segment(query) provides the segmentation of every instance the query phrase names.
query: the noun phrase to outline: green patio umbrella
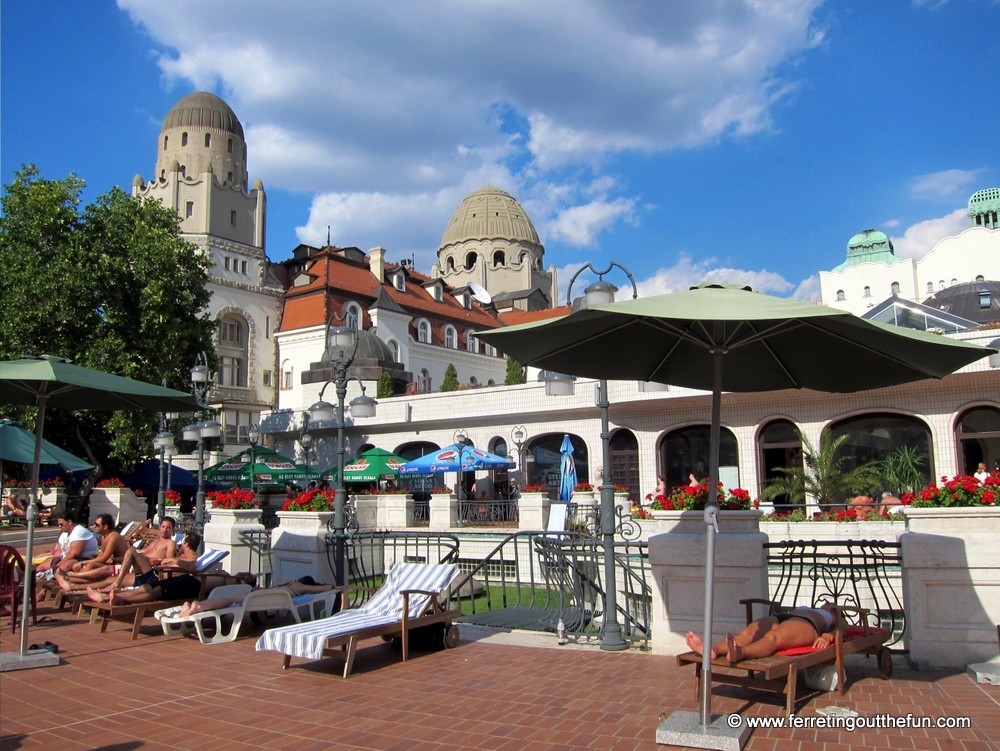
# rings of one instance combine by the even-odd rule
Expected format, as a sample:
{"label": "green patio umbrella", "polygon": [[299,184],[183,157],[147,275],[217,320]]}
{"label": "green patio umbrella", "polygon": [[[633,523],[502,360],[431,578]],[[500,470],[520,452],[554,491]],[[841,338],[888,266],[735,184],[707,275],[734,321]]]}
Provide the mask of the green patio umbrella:
{"label": "green patio umbrella", "polygon": [[[386,476],[398,476],[398,468],[408,461],[382,448],[374,447],[358,455],[345,464],[344,473],[344,481],[348,483],[355,482],[375,482]],[[335,465],[321,474],[337,478],[338,468]]]}
{"label": "green patio umbrella", "polygon": [[[27,431],[14,421],[0,417],[0,462],[8,462],[33,464],[34,458],[36,439],[34,434]],[[74,472],[92,469],[93,465],[43,439],[39,462],[43,464],[50,465],[59,464],[66,472]]]}
{"label": "green patio umbrella", "polygon": [[287,482],[299,485],[320,477],[320,473],[315,470],[305,470],[296,465],[294,461],[268,448],[259,446],[253,449],[248,448],[236,455],[206,469],[205,476],[208,480],[227,487],[235,484],[242,488],[253,488],[268,490],[279,489]]}
{"label": "green patio umbrella", "polygon": [[[593,306],[556,319],[480,333],[479,337],[524,364],[562,373],[593,378],[656,382],[706,390],[712,393],[709,488],[718,483],[721,392],[749,392],[807,388],[830,392],[849,392],[895,385],[928,378],[941,378],[968,364],[992,354],[994,350],[924,332],[871,322],[841,310],[755,293],[747,286],[704,283],[683,292]],[[705,509],[706,554],[704,642],[711,642],[714,587],[714,551],[718,506],[713,497]],[[706,648],[702,679],[701,726],[710,725],[711,662]]]}
{"label": "green patio umbrella", "polygon": [[37,509],[39,468],[43,446],[43,433],[46,410],[50,407],[75,409],[114,410],[191,411],[200,409],[200,405],[190,394],[75,365],[65,358],[45,355],[0,362],[0,404],[35,405],[38,409],[35,436],[35,448],[32,464],[32,492],[27,515],[28,524],[25,560],[26,565],[19,659],[23,661],[26,657],[28,638],[29,585],[34,576],[32,565],[35,520]]}

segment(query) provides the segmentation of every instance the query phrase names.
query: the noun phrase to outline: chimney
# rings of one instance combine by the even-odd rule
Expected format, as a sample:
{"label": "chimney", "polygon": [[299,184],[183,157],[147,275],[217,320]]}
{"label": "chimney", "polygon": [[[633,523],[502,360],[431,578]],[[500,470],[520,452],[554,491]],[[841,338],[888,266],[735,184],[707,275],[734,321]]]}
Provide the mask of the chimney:
{"label": "chimney", "polygon": [[371,272],[376,278],[380,285],[385,282],[385,247],[378,246],[370,249],[368,253],[370,257],[370,266]]}

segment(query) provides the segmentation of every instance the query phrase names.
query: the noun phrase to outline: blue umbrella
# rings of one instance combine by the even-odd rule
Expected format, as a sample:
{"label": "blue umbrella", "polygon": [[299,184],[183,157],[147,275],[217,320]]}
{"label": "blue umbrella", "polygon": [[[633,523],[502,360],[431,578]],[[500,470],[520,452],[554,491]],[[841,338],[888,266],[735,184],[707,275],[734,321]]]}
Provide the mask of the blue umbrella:
{"label": "blue umbrella", "polygon": [[415,475],[448,472],[506,469],[514,468],[515,462],[474,447],[461,446],[453,444],[411,461],[399,467],[399,475]]}
{"label": "blue umbrella", "polygon": [[570,501],[577,482],[577,474],[575,466],[575,461],[573,456],[574,450],[572,443],[568,435],[564,435],[560,450],[561,458],[561,478],[559,496],[559,501]]}

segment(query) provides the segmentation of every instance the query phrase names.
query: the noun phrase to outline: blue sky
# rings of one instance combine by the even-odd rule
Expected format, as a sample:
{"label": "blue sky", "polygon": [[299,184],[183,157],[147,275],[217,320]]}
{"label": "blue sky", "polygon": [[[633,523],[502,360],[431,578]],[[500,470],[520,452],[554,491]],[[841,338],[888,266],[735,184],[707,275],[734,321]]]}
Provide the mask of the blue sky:
{"label": "blue sky", "polygon": [[128,191],[135,173],[152,178],[159,127],[173,103],[194,90],[211,90],[231,104],[247,131],[249,180],[262,179],[268,196],[267,254],[280,261],[300,242],[337,245],[386,246],[388,261],[414,257],[418,269],[428,272],[447,222],[464,195],[490,182],[517,196],[534,222],[564,286],[580,265],[621,263],[633,273],[643,295],[684,288],[704,278],[749,282],[762,291],[817,300],[819,271],[841,263],[850,236],[871,227],[891,236],[899,255],[921,256],[939,239],[964,229],[967,200],[975,190],[1000,185],[996,83],[1000,63],[999,0],[842,0],[627,2],[509,0],[503,3],[428,0],[422,3],[235,0],[93,0],[6,1],[0,10],[0,168],[4,185],[22,163],[36,163],[45,178],[82,177],[88,202],[117,184]]}

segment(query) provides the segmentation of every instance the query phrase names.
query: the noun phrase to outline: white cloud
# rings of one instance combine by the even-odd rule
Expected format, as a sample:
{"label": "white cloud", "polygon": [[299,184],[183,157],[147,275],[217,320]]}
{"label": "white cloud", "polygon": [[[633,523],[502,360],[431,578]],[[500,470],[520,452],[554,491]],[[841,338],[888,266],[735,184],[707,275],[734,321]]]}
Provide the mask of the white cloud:
{"label": "white cloud", "polygon": [[966,209],[958,209],[943,217],[922,221],[907,228],[901,237],[890,237],[896,256],[921,259],[939,240],[945,237],[957,235],[969,226],[968,214]]}
{"label": "white cloud", "polygon": [[[438,231],[457,202],[444,206],[443,195],[462,197],[473,175],[504,172],[538,225],[563,242],[589,247],[617,223],[637,221],[637,198],[618,183],[597,197],[551,187],[582,181],[597,186],[622,152],[656,153],[771,129],[771,108],[797,86],[779,72],[787,61],[823,41],[812,15],[822,0],[786,0],[764,3],[723,0],[692,4],[598,0],[529,0],[455,5],[448,0],[431,0],[412,7],[389,2],[288,4],[253,0],[174,0],[117,0],[156,45],[165,80],[221,92],[243,121],[251,156],[250,172],[268,187],[318,193],[305,234],[309,238],[326,223],[360,227],[382,206],[414,196],[418,206],[444,212],[434,218]],[[416,220],[416,210],[383,217],[379,235],[398,233],[389,223]],[[374,196],[377,206],[364,211],[363,199]],[[346,207],[367,216],[347,217]]]}
{"label": "white cloud", "polygon": [[951,198],[968,192],[968,187],[977,181],[982,169],[972,170],[949,169],[944,171],[917,176],[912,181],[910,187],[911,194],[916,197],[928,199]]}
{"label": "white cloud", "polygon": [[644,297],[671,292],[683,291],[700,282],[706,281],[745,284],[750,285],[755,291],[779,295],[786,295],[793,290],[794,286],[777,273],[764,270],[755,271],[722,267],[717,265],[717,258],[708,258],[696,261],[686,254],[682,254],[674,267],[660,269],[651,277],[638,282],[640,296]]}

